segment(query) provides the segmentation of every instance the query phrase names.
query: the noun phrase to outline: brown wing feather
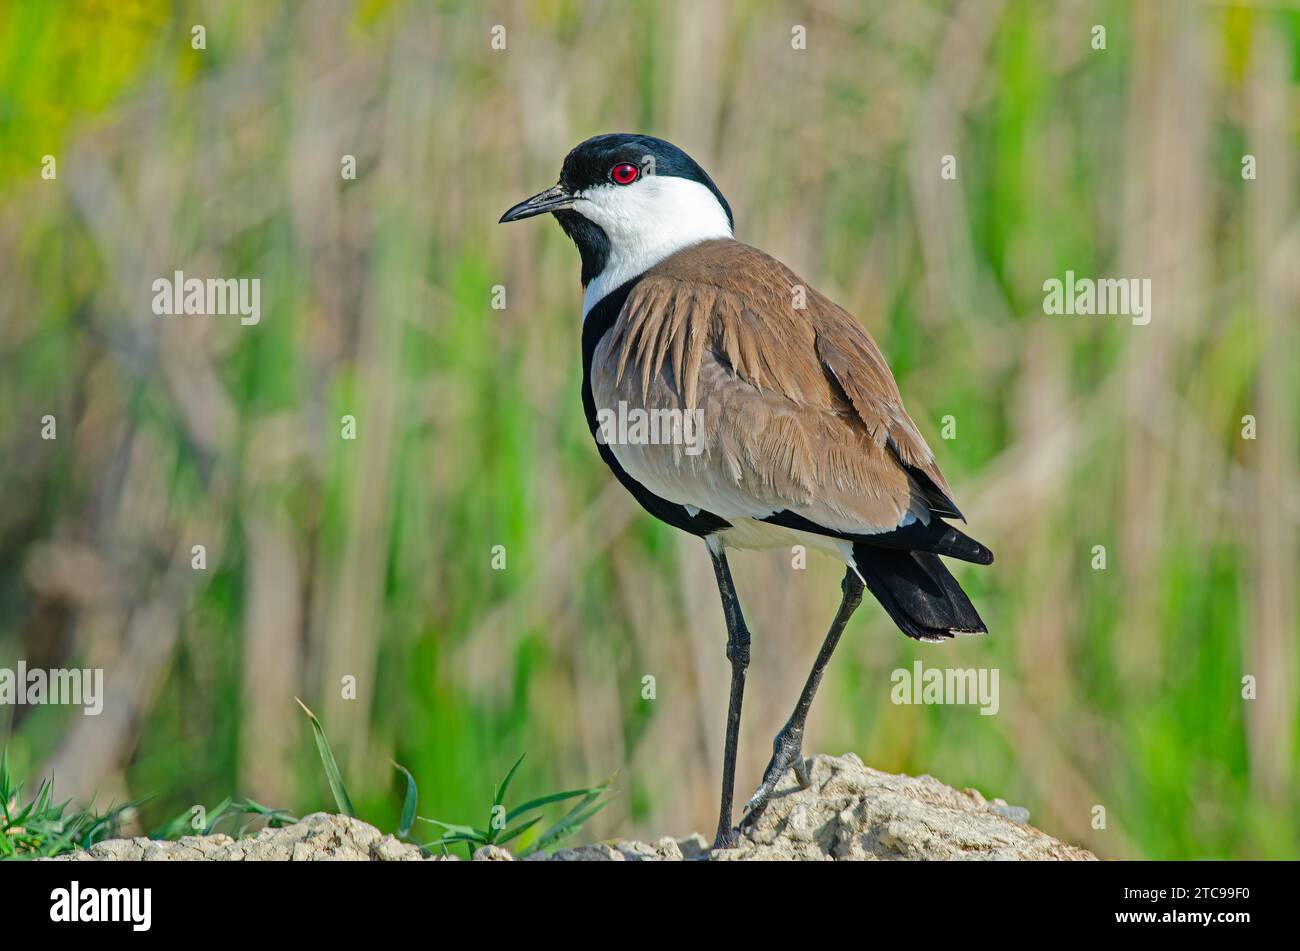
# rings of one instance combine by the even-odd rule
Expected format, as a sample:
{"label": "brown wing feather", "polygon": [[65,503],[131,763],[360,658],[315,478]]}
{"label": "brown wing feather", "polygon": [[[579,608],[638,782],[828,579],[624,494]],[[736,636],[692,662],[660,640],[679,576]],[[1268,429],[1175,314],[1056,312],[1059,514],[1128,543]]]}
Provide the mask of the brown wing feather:
{"label": "brown wing feather", "polygon": [[[721,240],[698,244],[659,263],[634,287],[619,317],[593,356],[592,384],[598,407],[614,407],[621,400],[643,408],[701,409],[703,415],[705,452],[689,457],[680,446],[611,446],[627,471],[667,499],[718,511],[723,517],[788,509],[836,531],[882,531],[895,527],[909,510],[928,522],[930,511],[955,514],[948,487],[920,433],[907,414],[889,368],[869,334],[849,314],[811,288],[777,260],[740,242]],[[804,288],[805,308],[794,306],[798,287]]]}

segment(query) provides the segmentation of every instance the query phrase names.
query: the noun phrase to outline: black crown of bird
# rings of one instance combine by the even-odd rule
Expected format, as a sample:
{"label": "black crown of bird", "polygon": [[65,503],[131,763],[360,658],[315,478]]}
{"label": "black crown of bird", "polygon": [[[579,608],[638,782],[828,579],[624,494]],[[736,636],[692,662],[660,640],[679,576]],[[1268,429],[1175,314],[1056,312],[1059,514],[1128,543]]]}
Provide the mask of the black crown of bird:
{"label": "black crown of bird", "polygon": [[933,642],[987,631],[980,615],[938,556],[989,565],[993,553],[945,520],[964,519],[930,449],[905,410],[890,368],[870,335],[850,314],[816,291],[778,260],[734,239],[732,210],[714,181],[688,154],[665,140],[638,134],[605,134],[583,141],[566,156],[557,184],[507,210],[501,223],[551,213],[579,249],[583,290],[583,402],[591,433],[598,436],[600,413],[628,407],[648,412],[693,413],[700,430],[693,453],[676,440],[596,440],[598,452],[619,481],[652,516],[703,539],[710,555],[723,606],[732,676],[716,847],[733,846],[738,836],[732,822],[735,762],[750,637],[729,569],[727,549],[803,546],[827,552],[846,564],[841,603],[790,719],[778,734],[760,785],[747,804],[744,823],[761,814],[788,769],[805,787],[809,780],[801,745],[807,715],[825,667],[866,588],[907,637]]}

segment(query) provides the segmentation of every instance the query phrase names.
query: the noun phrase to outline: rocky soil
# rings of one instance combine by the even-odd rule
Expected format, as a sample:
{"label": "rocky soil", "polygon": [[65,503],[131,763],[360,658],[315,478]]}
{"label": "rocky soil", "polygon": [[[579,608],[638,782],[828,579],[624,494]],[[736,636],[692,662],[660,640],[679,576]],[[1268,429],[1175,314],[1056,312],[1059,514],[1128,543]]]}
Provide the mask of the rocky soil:
{"label": "rocky soil", "polygon": [[[884,773],[865,766],[857,756],[816,756],[811,762],[812,786],[799,791],[790,776],[789,788],[773,800],[757,824],[742,836],[738,848],[709,853],[707,840],[698,834],[682,839],[666,837],[651,842],[617,839],[526,858],[552,861],[806,860],[940,859],[945,860],[1093,860],[1093,853],[1061,842],[1027,824],[1028,812],[997,799],[987,800],[974,790],[958,791],[928,776],[914,777]],[[419,850],[355,818],[318,813],[282,829],[265,829],[253,838],[235,840],[224,834],[158,841],[141,838],[110,840],[55,860],[170,860],[243,861],[258,860],[429,861]],[[475,853],[475,860],[515,860],[505,849],[486,847]]]}

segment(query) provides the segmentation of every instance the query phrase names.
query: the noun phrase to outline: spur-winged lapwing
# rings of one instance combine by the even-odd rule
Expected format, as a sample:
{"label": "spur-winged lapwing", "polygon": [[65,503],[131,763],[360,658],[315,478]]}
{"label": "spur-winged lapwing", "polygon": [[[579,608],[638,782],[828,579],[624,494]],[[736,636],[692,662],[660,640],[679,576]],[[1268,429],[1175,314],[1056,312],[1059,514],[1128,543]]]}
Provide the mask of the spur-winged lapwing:
{"label": "spur-winged lapwing", "polygon": [[[588,139],[566,156],[557,185],[507,210],[501,223],[551,212],[580,250],[584,296],[582,400],[602,458],[627,490],[654,516],[706,541],[724,608],[731,675],[717,848],[737,841],[731,821],[735,760],[750,638],[728,567],[726,549],[805,545],[830,552],[847,563],[842,601],[794,710],[778,736],[760,786],[748,804],[748,821],[759,815],[788,768],[805,787],[809,781],[801,747],[805,719],[826,665],[866,586],[907,636],[932,642],[987,628],[938,555],[989,565],[993,553],[944,521],[962,517],[933,455],[906,412],[892,374],[872,338],[852,317],[767,254],[734,240],[731,208],[709,175],[683,151],[660,138],[613,133]],[[634,429],[607,424],[636,412],[666,424]]]}

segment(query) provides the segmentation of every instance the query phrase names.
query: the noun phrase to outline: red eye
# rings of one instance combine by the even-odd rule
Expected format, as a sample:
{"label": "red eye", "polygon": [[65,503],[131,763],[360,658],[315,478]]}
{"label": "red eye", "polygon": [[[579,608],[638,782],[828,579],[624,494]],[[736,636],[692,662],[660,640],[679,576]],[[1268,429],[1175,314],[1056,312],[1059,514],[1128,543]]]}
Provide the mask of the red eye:
{"label": "red eye", "polygon": [[627,163],[622,163],[615,166],[611,169],[610,175],[613,181],[620,185],[628,185],[636,181],[639,176],[639,170],[635,165]]}

